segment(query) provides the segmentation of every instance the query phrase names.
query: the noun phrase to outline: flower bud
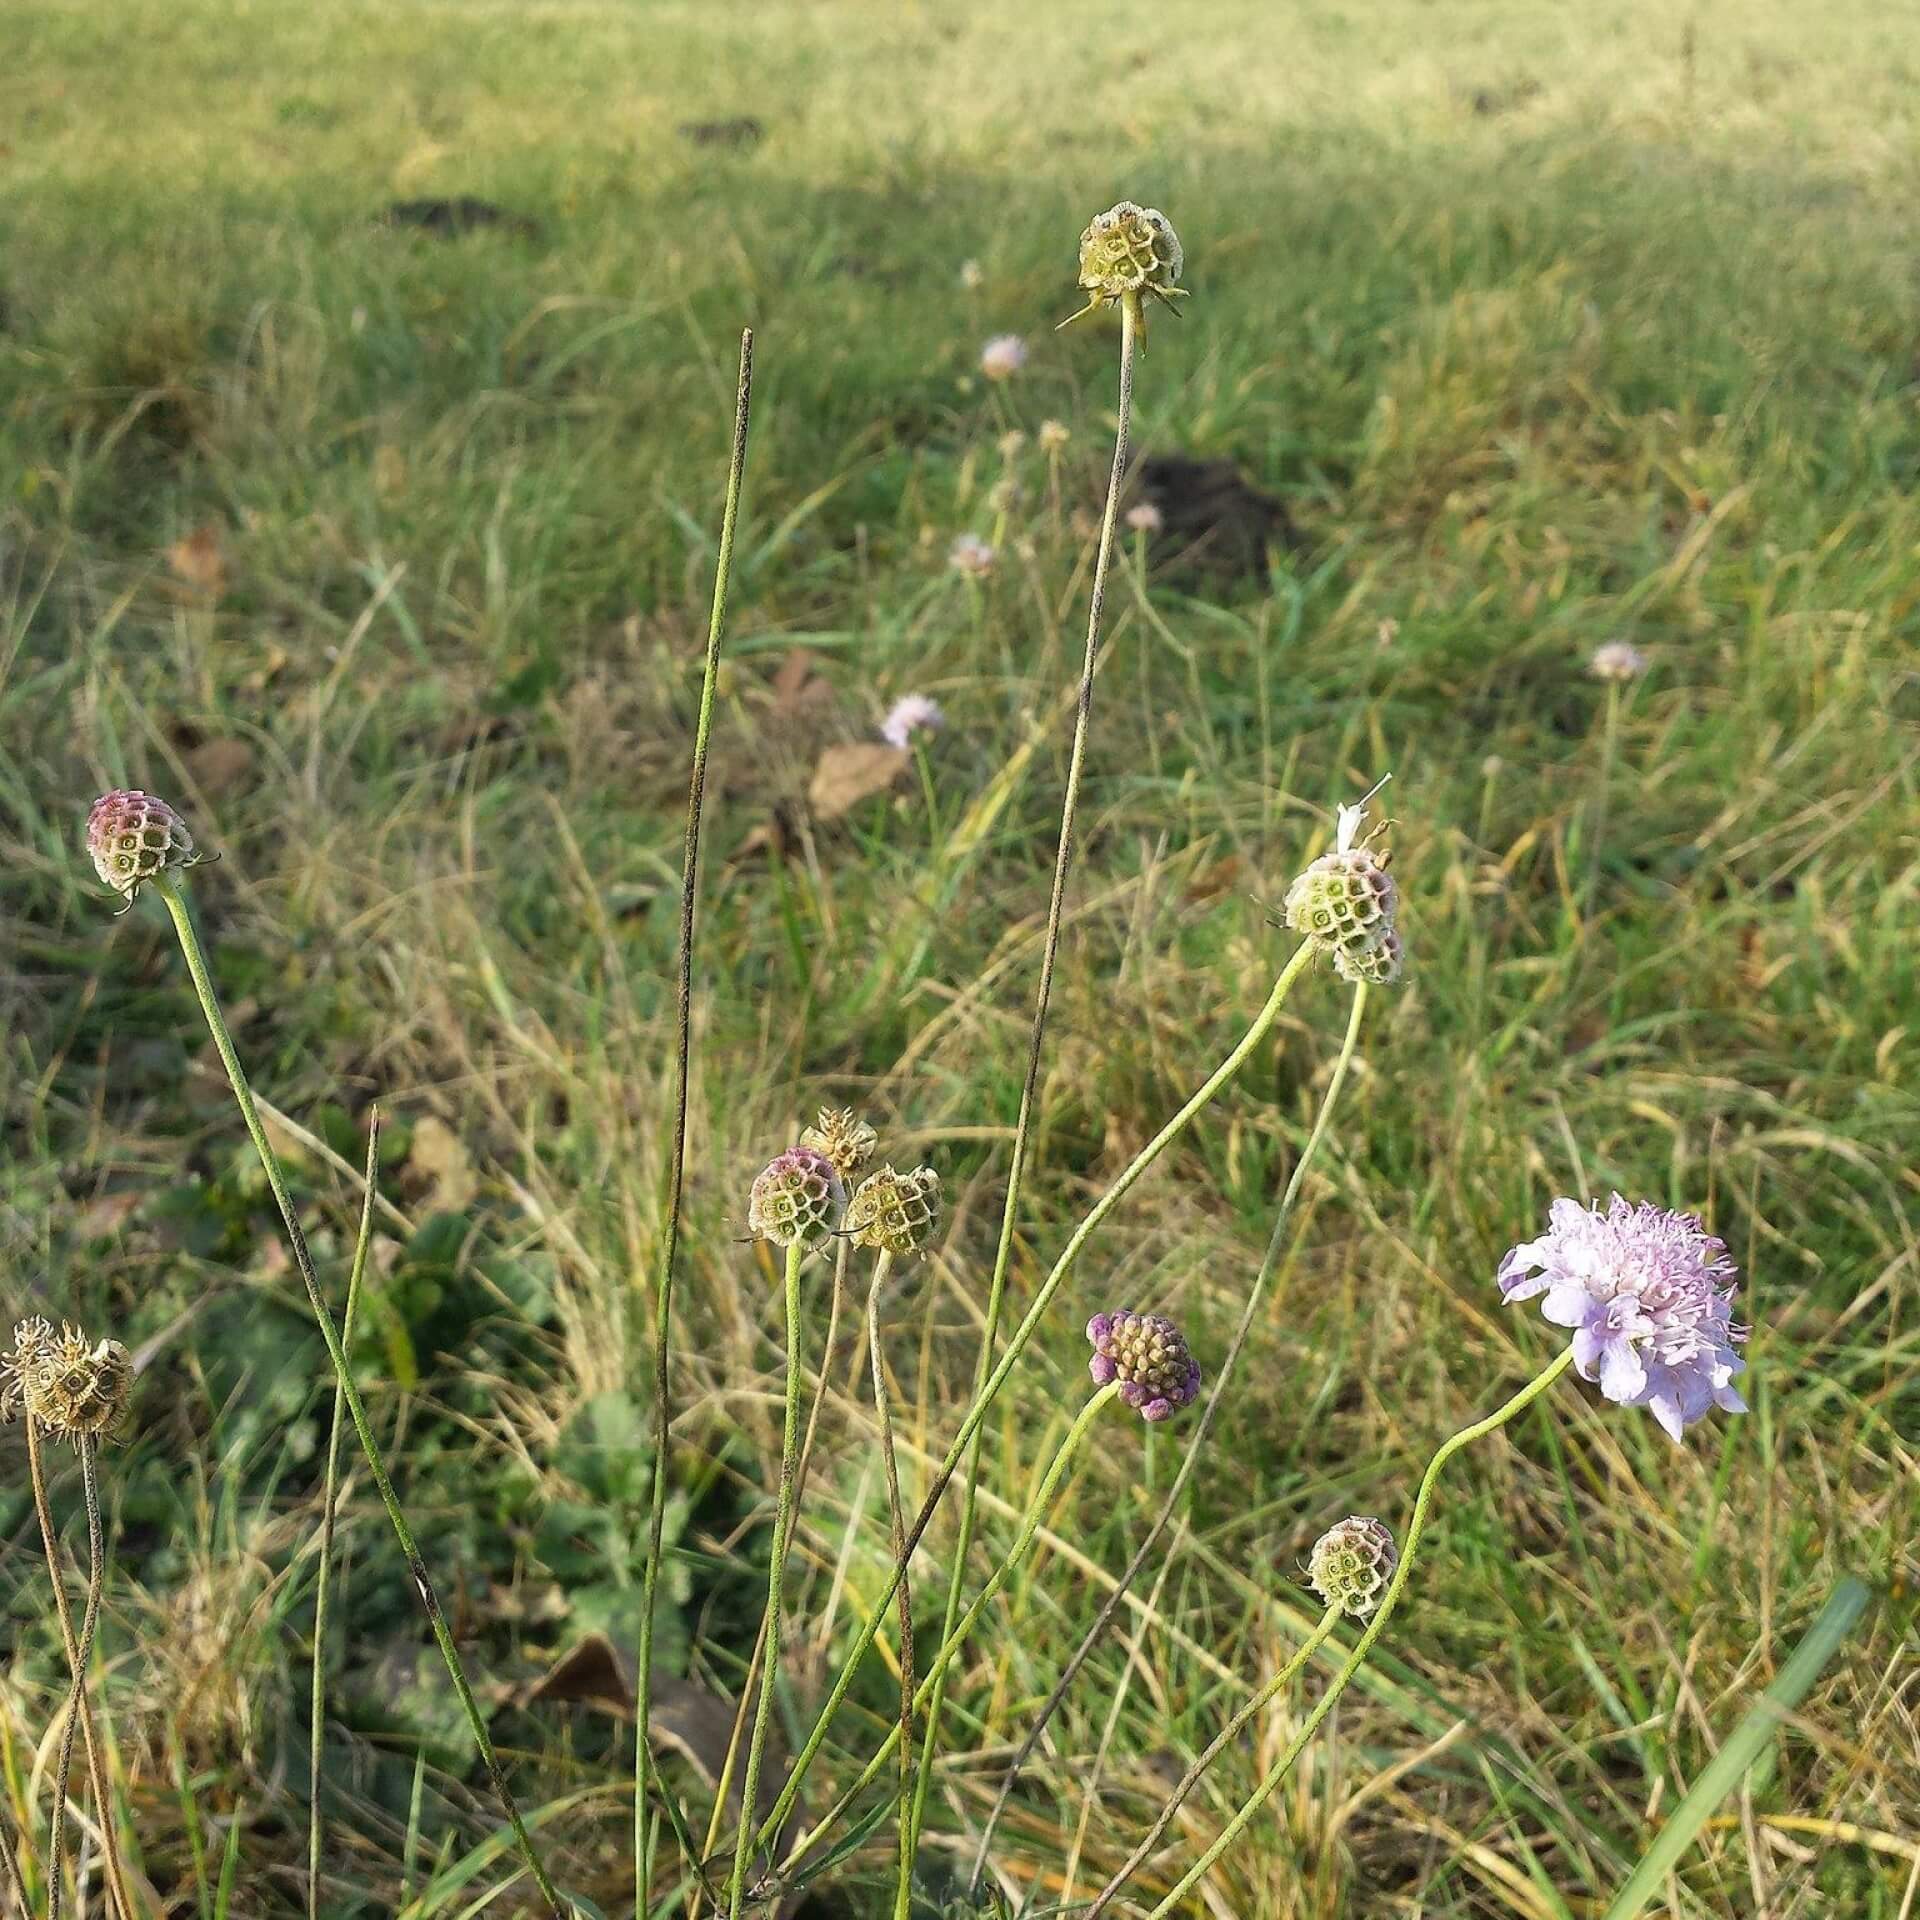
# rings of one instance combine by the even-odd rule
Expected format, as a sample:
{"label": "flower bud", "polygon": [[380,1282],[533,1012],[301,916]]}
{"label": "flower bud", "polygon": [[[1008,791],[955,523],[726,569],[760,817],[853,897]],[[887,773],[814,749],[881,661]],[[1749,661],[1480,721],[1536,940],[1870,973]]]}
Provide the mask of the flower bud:
{"label": "flower bud", "polygon": [[1123,1310],[1095,1315],[1087,1324],[1087,1337],[1094,1350],[1088,1369],[1097,1386],[1121,1381],[1121,1398],[1150,1422],[1162,1420],[1197,1397],[1202,1375],[1176,1325],[1161,1315]]}
{"label": "flower bud", "polygon": [[885,1165],[861,1183],[848,1205],[844,1225],[856,1246],[875,1249],[899,1257],[925,1253],[938,1223],[942,1192],[937,1172],[924,1166],[902,1174]]}
{"label": "flower bud", "polygon": [[193,841],[179,815],[162,800],[138,790],[114,790],[100,797],[89,812],[84,842],[101,882],[132,901],[143,883],[165,870],[185,868],[197,863]]}
{"label": "flower bud", "polygon": [[1644,653],[1630,642],[1613,641],[1602,644],[1594,651],[1589,662],[1589,671],[1595,678],[1621,683],[1630,682],[1647,672],[1649,663]]}
{"label": "flower bud", "polygon": [[[801,1132],[800,1145],[824,1155],[844,1182],[849,1182],[866,1166],[877,1145],[877,1134],[852,1108],[820,1109],[816,1123]],[[938,708],[928,700],[920,704],[931,712],[929,718],[916,709],[902,732],[910,734],[914,726],[936,727],[940,724]],[[895,740],[891,730],[895,716],[919,697],[910,696],[891,713],[883,734],[896,745],[906,745],[905,738]]]}
{"label": "flower bud", "polygon": [[1352,1516],[1334,1525],[1314,1544],[1309,1561],[1309,1582],[1322,1598],[1358,1619],[1372,1614],[1397,1566],[1398,1556],[1393,1537],[1383,1523],[1371,1517]]}
{"label": "flower bud", "polygon": [[810,1246],[826,1239],[836,1228],[846,1203],[845,1183],[827,1155],[812,1146],[798,1145],[775,1157],[756,1178],[751,1189],[748,1212],[749,1233],[781,1247]]}

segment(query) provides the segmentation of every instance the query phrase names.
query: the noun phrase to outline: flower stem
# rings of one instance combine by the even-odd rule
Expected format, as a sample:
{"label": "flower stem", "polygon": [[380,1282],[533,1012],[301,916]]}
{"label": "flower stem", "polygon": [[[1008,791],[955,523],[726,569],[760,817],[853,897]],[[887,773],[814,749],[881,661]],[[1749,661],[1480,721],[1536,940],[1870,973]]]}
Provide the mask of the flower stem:
{"label": "flower stem", "polygon": [[780,1622],[798,1456],[802,1370],[801,1352],[800,1269],[805,1256],[805,1245],[797,1240],[786,1249],[785,1290],[787,1359],[782,1451],[763,1631],[765,1653],[758,1700],[746,1756],[741,1812],[729,1893],[729,1920],[740,1920],[748,1861],[753,1852],[760,1771],[779,1672]]}
{"label": "flower stem", "polygon": [[634,1804],[635,1920],[645,1920],[652,1874],[652,1837],[645,1807],[647,1781],[651,1771],[650,1720],[656,1596],[662,1552],[669,1449],[671,1311],[684,1184],[690,1077],[693,963],[699,856],[707,761],[748,437],[752,376],[753,333],[742,330],[734,424],[690,774],[683,856],[676,1009],[675,1100],[653,1330],[653,1447],[647,1551],[643,1562],[640,1640],[637,1663]]}
{"label": "flower stem", "polygon": [[[909,1555],[917,1548],[962,1457],[980,1429],[994,1401],[1091,1236],[1150,1167],[1233,1078],[1270,1031],[1293,984],[1312,959],[1312,947],[1303,941],[1283,970],[1259,1015],[1223,1062],[1103,1194],[1076,1229],[1011,1337],[1005,1350],[970,1405],[906,1539]],[[892,1601],[900,1576],[897,1569],[874,1603],[760,1833],[761,1841],[770,1837],[790,1813],[806,1773],[817,1754]]]}
{"label": "flower stem", "polygon": [[907,1566],[906,1532],[878,1312],[893,1258],[884,1250],[876,1257],[867,1314],[869,1352],[876,1413],[888,1496],[893,1555],[899,1572],[897,1599],[899,1624],[901,1796],[899,1810],[900,1857],[894,1913],[895,1920],[909,1920],[914,1859],[912,1730],[916,1687],[911,1590]]}
{"label": "flower stem", "polygon": [[[1398,1563],[1375,1615],[1278,1761],[1197,1862],[1147,1919],[1164,1920],[1241,1834],[1254,1815],[1278,1787],[1384,1631],[1410,1575],[1440,1472],[1457,1452],[1510,1421],[1556,1382],[1573,1362],[1571,1347],[1563,1350],[1523,1388],[1491,1414],[1454,1434],[1437,1449],[1421,1480]],[[1102,1895],[1102,1904],[1117,1888],[1117,1884]]]}
{"label": "flower stem", "polygon": [[977,1889],[983,1876],[992,1838],[1024,1767],[1080,1671],[1122,1606],[1124,1599],[1171,1522],[1202,1453],[1281,1257],[1294,1207],[1327,1129],[1352,1061],[1367,1002],[1368,987],[1362,982],[1354,987],[1345,1035],[1308,1136],[1283,1192],[1266,1251],[1179,1468],[1154,1521],[1060,1675],[1014,1757],[978,1844],[969,1885]]}
{"label": "flower stem", "polygon": [[[1026,1511],[1013,1546],[994,1571],[978,1597],[941,1644],[915,1697],[914,1706],[924,1708],[965,1646],[982,1615],[1027,1554],[1052,1503],[1056,1489],[1082,1438],[1105,1406],[1118,1394],[1122,1383],[1115,1379],[1093,1392],[1065,1436]],[[856,1781],[824,1819],[794,1846],[789,1859],[797,1859],[839,1816],[876,1778],[902,1738],[901,1725],[895,1725]]]}
{"label": "flower stem", "polygon": [[[319,1897],[323,1831],[322,1786],[327,1640],[332,1560],[336,1530],[340,1451],[346,1426],[343,1392],[336,1381],[325,1469],[320,1554],[316,1580],[310,1715],[310,1770],[308,1920],[319,1920]],[[341,1322],[341,1346],[350,1357],[357,1311],[371,1243],[377,1188],[380,1115],[377,1106],[369,1112],[365,1177],[362,1207]]]}
{"label": "flower stem", "polygon": [[1607,684],[1601,762],[1585,864],[1586,870],[1581,919],[1590,921],[1594,911],[1607,816],[1610,783],[1617,757],[1621,688],[1616,680]]}
{"label": "flower stem", "polygon": [[[51,1824],[48,1920],[59,1920],[63,1893],[67,1788],[81,1704],[86,1692],[86,1674],[97,1629],[103,1586],[103,1542],[95,1472],[95,1438],[89,1433],[74,1438],[81,1464],[88,1530],[89,1552],[87,1593],[54,1775],[54,1801]],[[109,1808],[99,1808],[103,1824],[111,1818]]]}
{"label": "flower stem", "polygon": [[171,873],[162,872],[153,879],[173,921],[192,983],[239,1108],[281,1214],[295,1261],[334,1368],[337,1387],[342,1395],[487,1774],[511,1828],[517,1847],[551,1914],[562,1920],[567,1912],[533,1845],[493,1746],[420,1551],[394,1489],[324,1297],[291,1193],[266,1131],[218,1003],[203,950],[184,899]]}
{"label": "flower stem", "polygon": [[[24,1423],[31,1484],[54,1596],[56,1614],[70,1670],[78,1674],[84,1664],[62,1572],[57,1534],[47,1484],[38,1423],[29,1416]],[[109,1795],[101,1728],[106,1723],[104,1706],[97,1726],[89,1697],[83,1688],[79,1694],[79,1714],[94,1799],[100,1810],[106,1865],[113,1896],[125,1920],[134,1920],[135,1910],[127,1894],[110,1817],[112,1801]],[[57,1808],[64,1809],[64,1769]]]}
{"label": "flower stem", "polygon": [[1123,1887],[1157,1845],[1188,1795],[1221,1753],[1237,1738],[1247,1724],[1295,1679],[1307,1661],[1331,1633],[1343,1610],[1337,1603],[1329,1606],[1308,1636],[1281,1669],[1241,1707],[1182,1777],[1145,1837],[1088,1909],[1084,1920],[1096,1920],[1116,1892]]}

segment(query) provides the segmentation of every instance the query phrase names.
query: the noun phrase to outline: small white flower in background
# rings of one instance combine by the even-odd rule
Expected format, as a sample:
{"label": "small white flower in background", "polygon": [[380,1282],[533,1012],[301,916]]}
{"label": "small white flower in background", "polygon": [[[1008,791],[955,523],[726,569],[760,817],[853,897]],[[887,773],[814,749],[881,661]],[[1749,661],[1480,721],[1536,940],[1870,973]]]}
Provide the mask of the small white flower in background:
{"label": "small white flower in background", "polygon": [[1058,419],[1047,419],[1042,422],[1038,430],[1037,443],[1042,452],[1050,455],[1064,449],[1071,437],[1069,428]]}
{"label": "small white flower in background", "polygon": [[1148,534],[1160,532],[1164,523],[1160,510],[1152,502],[1141,502],[1128,510],[1125,516],[1125,524],[1134,531]]}
{"label": "small white flower in background", "polygon": [[1024,490],[1017,479],[1009,474],[996,482],[986,496],[988,508],[997,516],[1011,515],[1019,506],[1024,496]]}
{"label": "small white flower in background", "polygon": [[1017,335],[1005,334],[989,339],[980,353],[980,370],[988,380],[1005,381],[1020,371],[1027,362],[1028,351],[1024,341]]}
{"label": "small white flower in background", "polygon": [[916,732],[938,732],[945,724],[944,714],[938,703],[929,696],[912,692],[896,701],[883,719],[880,729],[881,737],[892,746],[903,750],[909,748]]}
{"label": "small white flower in background", "polygon": [[968,259],[961,264],[959,276],[962,287],[968,291],[976,291],[983,285],[985,274],[978,260]]}
{"label": "small white flower in background", "polygon": [[995,548],[977,535],[966,533],[956,538],[949,549],[949,565],[956,570],[971,577],[983,578],[992,571],[996,558]]}
{"label": "small white flower in background", "polygon": [[1018,429],[1012,429],[1000,435],[997,445],[1002,462],[1009,465],[1016,461],[1024,449],[1026,441],[1026,434]]}
{"label": "small white flower in background", "polygon": [[1631,681],[1646,673],[1649,663],[1646,655],[1632,643],[1614,640],[1597,647],[1589,662],[1589,672],[1601,680],[1623,683]]}

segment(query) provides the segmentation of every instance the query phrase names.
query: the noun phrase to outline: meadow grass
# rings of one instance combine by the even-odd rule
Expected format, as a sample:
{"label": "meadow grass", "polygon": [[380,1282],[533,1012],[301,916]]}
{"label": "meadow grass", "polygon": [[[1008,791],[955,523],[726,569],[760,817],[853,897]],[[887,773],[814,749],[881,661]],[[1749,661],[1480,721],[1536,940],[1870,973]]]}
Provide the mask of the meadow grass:
{"label": "meadow grass", "polygon": [[[166,793],[221,856],[192,880],[220,983],[339,1312],[359,1205],[357,1120],[376,1096],[391,1120],[358,1346],[362,1384],[517,1791],[556,1878],[612,1911],[631,1899],[631,1732],[593,1706],[527,1690],[589,1630],[632,1642],[645,1535],[650,1289],[669,1136],[678,854],[734,386],[734,342],[758,338],[751,471],[713,736],[660,1653],[688,1699],[738,1693],[766,1578],[784,1370],[780,1272],[738,1242],[752,1171],[827,1102],[859,1104],[898,1164],[936,1164],[951,1225],[935,1258],[891,1288],[895,1439],[909,1512],[967,1398],[1024,1068],[1091,542],[1110,443],[1113,337],[1049,327],[1075,306],[1072,241],[1123,192],[1167,208],[1188,246],[1188,309],[1155,322],[1136,393],[1135,439],[1234,462],[1284,501],[1295,538],[1236,580],[1151,549],[1151,602],[1127,547],[1111,595],[1037,1133],[1008,1286],[1017,1313],[1073,1222],[1244,1030],[1289,950],[1269,921],[1331,810],[1389,768],[1409,973],[1375,998],[1299,1230],[1198,1470],[1176,1558],[1135,1595],[1053,1726],[993,1845],[999,1880],[1035,1905],[1092,1899],[1219,1724],[1284,1660],[1319,1615],[1302,1562],[1330,1519],[1374,1510],[1398,1522],[1435,1444],[1518,1389],[1552,1352],[1491,1275],[1559,1191],[1706,1207],[1744,1270],[1753,1414],[1664,1437],[1566,1388],[1459,1468],[1375,1663],[1193,1910],[1238,1916],[1539,1916],[1600,1910],[1838,1583],[1865,1575],[1882,1591],[1850,1648],[1675,1871],[1674,1913],[1906,1919],[1920,1909],[1920,1702],[1915,1699],[1920,424],[1914,55],[1894,9],[1015,5],[21,5],[10,8],[0,118],[0,1305],[111,1326],[143,1362],[131,1442],[103,1462],[115,1542],[95,1684],[110,1701],[130,1873],[207,1915],[297,1911],[305,1895],[306,1678],[329,1392],[324,1360],[157,906],[115,922],[76,836],[89,800],[121,780]],[[1086,1313],[1117,1303],[1176,1311],[1204,1365],[1224,1345],[1338,1050],[1346,994],[1323,970],[1288,1003],[1275,1043],[1125,1204],[986,1426],[972,1593],[1009,1546],[1082,1393]],[[460,1912],[512,1866],[357,1458],[344,1476],[328,1912]],[[1085,1449],[996,1617],[949,1674],[927,1853],[964,1877],[998,1774],[1178,1465],[1179,1428]],[[797,1739],[889,1569],[857,1314],[826,1367],[827,1396],[790,1567],[777,1723]],[[23,1479],[11,1475],[1,1562],[13,1655],[0,1685],[0,1786],[16,1808],[66,1685]],[[805,796],[818,757],[911,689],[950,720],[897,793],[820,821]],[[1338,1660],[1277,1701],[1189,1801],[1134,1893],[1151,1906],[1268,1769]],[[1057,519],[1031,438],[1025,491],[981,583],[946,566],[951,540],[995,531],[1000,434],[1070,427]],[[817,1813],[880,1743],[899,1709],[883,1647],[837,1728],[808,1800]],[[381,224],[389,203],[483,194],[536,224],[446,238]],[[1653,661],[1622,703],[1603,806],[1606,694],[1583,665],[1601,642],[1632,639]],[[955,1507],[929,1533],[913,1580],[924,1648],[936,1646]],[[820,1909],[885,1909],[885,1819]],[[1028,339],[1014,380],[989,387],[973,368],[990,334]],[[751,115],[764,138],[699,145],[681,125]],[[700,1756],[662,1763],[691,1806]]]}

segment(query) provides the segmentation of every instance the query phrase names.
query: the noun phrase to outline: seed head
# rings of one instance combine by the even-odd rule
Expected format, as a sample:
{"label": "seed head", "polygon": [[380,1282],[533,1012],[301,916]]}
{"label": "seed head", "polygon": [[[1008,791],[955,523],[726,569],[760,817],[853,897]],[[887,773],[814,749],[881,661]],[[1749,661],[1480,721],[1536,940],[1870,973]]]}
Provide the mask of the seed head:
{"label": "seed head", "polygon": [[902,1257],[925,1252],[937,1227],[941,1203],[940,1176],[931,1168],[924,1166],[902,1174],[885,1165],[859,1185],[847,1207],[844,1225],[854,1244]]}
{"label": "seed head", "polygon": [[193,840],[180,816],[164,801],[138,790],[113,790],[101,796],[89,810],[84,843],[102,883],[133,901],[141,885],[163,871],[190,867],[198,862]]}
{"label": "seed head", "polygon": [[1309,1584],[1330,1604],[1338,1604],[1349,1616],[1364,1618],[1373,1612],[1398,1563],[1397,1549],[1390,1531],[1377,1518],[1353,1516],[1339,1522],[1316,1541],[1309,1559]]}
{"label": "seed head", "polygon": [[[803,1130],[800,1136],[800,1145],[821,1154],[831,1163],[843,1182],[849,1182],[864,1168],[877,1146],[877,1133],[854,1110],[821,1108],[816,1124]],[[893,744],[905,746],[905,740],[894,740],[892,733],[885,727],[881,730]]]}
{"label": "seed head", "polygon": [[1344,951],[1363,952],[1381,946],[1392,929],[1399,898],[1397,884],[1378,858],[1365,846],[1324,854],[1295,879],[1285,896],[1284,913],[1288,927],[1305,935],[1328,954],[1337,956]]}
{"label": "seed head", "polygon": [[1153,297],[1170,306],[1187,295],[1177,285],[1183,265],[1183,249],[1170,223],[1160,211],[1125,200],[1095,218],[1082,233],[1079,252],[1079,286],[1088,296],[1088,304],[1071,318],[1114,305],[1129,305],[1138,318],[1143,297]]}
{"label": "seed head", "polygon": [[5,1383],[0,1389],[0,1409],[9,1419],[22,1410],[51,1434],[79,1443],[83,1438],[110,1436],[126,1413],[134,1372],[128,1350],[115,1340],[91,1341],[69,1324],[56,1337],[48,1321],[35,1317],[15,1326],[15,1350],[0,1363]]}
{"label": "seed head", "polygon": [[1340,978],[1352,984],[1389,985],[1399,981],[1404,970],[1404,946],[1396,930],[1389,925],[1378,943],[1370,947],[1352,945],[1336,947],[1331,958],[1334,970]]}
{"label": "seed head", "polygon": [[1149,1421],[1160,1421],[1198,1396],[1202,1372],[1173,1322],[1157,1314],[1123,1310],[1095,1315],[1087,1324],[1087,1336],[1094,1350],[1088,1369],[1097,1386],[1121,1381],[1121,1398]]}
{"label": "seed head", "polygon": [[753,1181],[748,1208],[749,1233],[781,1247],[810,1246],[825,1240],[836,1228],[846,1204],[846,1186],[830,1158],[815,1147],[797,1144],[772,1160]]}

